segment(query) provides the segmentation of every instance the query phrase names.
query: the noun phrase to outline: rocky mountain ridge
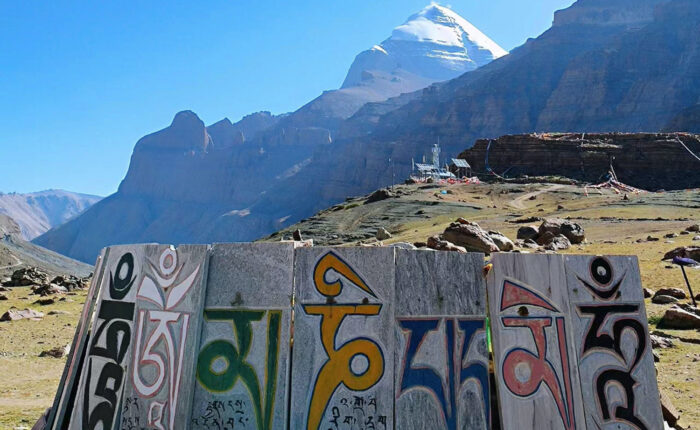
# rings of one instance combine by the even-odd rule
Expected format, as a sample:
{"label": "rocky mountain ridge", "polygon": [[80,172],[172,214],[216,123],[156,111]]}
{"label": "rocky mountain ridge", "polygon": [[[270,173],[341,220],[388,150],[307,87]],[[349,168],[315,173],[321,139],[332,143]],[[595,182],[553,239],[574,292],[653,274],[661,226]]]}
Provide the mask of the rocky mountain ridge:
{"label": "rocky mountain ridge", "polygon": [[[446,157],[455,156],[481,138],[546,131],[595,132],[619,132],[660,131],[672,124],[694,127],[692,111],[700,99],[700,47],[696,34],[700,24],[700,2],[689,0],[639,0],[631,13],[629,0],[580,0],[564,12],[558,12],[554,27],[503,57],[448,82],[434,84],[424,90],[365,105],[345,120],[313,103],[263,129],[243,145],[231,145],[220,153],[209,140],[212,135],[194,115],[183,115],[191,141],[186,145],[162,143],[179,149],[163,153],[162,159],[148,153],[146,143],[135,150],[129,173],[117,193],[72,222],[37,239],[38,243],[84,260],[90,260],[101,246],[116,243],[154,241],[175,243],[253,240],[354,195],[361,195],[407,176],[413,159],[420,160],[438,140]],[[170,132],[162,132],[157,138],[167,140]],[[163,166],[173,173],[162,175]]]}
{"label": "rocky mountain ridge", "polygon": [[98,196],[77,193],[61,190],[46,190],[32,193],[0,193],[0,214],[4,214],[13,219],[21,229],[21,236],[26,240],[30,240],[42,234],[52,228],[60,225],[83,212],[102,198]]}

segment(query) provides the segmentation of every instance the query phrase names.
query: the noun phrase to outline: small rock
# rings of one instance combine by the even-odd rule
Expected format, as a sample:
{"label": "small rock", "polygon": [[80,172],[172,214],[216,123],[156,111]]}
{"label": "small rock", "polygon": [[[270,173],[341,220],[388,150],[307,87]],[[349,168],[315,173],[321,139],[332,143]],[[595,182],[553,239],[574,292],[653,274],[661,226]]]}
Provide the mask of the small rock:
{"label": "small rock", "polygon": [[8,297],[3,294],[0,294],[0,301],[7,300],[8,300]]}
{"label": "small rock", "polygon": [[489,231],[488,234],[495,244],[496,244],[500,251],[505,252],[509,252],[514,250],[514,244],[511,240],[501,233],[497,231]]}
{"label": "small rock", "polygon": [[523,226],[518,229],[517,234],[517,239],[527,240],[530,239],[534,240],[539,236],[539,231],[537,227],[529,225],[531,226]]}
{"label": "small rock", "polygon": [[626,192],[623,196],[622,200],[627,201],[629,200],[629,197],[627,193]]}
{"label": "small rock", "polygon": [[685,230],[682,231],[678,234],[683,235],[690,235],[690,232]]}
{"label": "small rock", "polygon": [[677,303],[678,299],[674,297],[666,295],[662,295],[656,294],[652,299],[652,303],[659,304],[666,304]]}
{"label": "small rock", "polygon": [[653,296],[653,291],[648,288],[643,288],[644,299],[645,298],[649,298]]}
{"label": "small rock", "polygon": [[670,399],[664,392],[660,390],[660,399],[662,411],[663,418],[671,427],[675,426],[680,418],[680,414],[677,410],[672,403]]}
{"label": "small rock", "polygon": [[44,317],[44,314],[30,309],[19,310],[16,308],[11,308],[0,317],[0,321],[15,321],[23,319],[32,319],[36,320]]}
{"label": "small rock", "polygon": [[677,233],[669,233],[665,235],[664,234],[664,238],[675,238],[679,236]]}
{"label": "small rock", "polygon": [[49,350],[42,351],[39,355],[39,357],[44,357],[61,358],[68,354],[70,347],[71,346],[67,345],[63,347],[56,347]]}
{"label": "small rock", "polygon": [[657,335],[651,334],[650,337],[651,344],[653,349],[659,349],[670,348],[675,346],[673,340],[669,338],[665,338]]}
{"label": "small rock", "polygon": [[662,288],[658,290],[657,291],[655,295],[664,295],[673,297],[679,299],[684,299],[687,297],[685,292],[682,290],[678,288]]}
{"label": "small rock", "polygon": [[60,310],[52,310],[48,312],[48,315],[69,315],[70,313],[71,312]]}
{"label": "small rock", "polygon": [[464,247],[458,246],[448,241],[441,239],[437,236],[430,236],[427,241],[427,247],[431,249],[442,251],[451,251],[463,253],[466,253],[467,251]]}
{"label": "small rock", "polygon": [[695,241],[700,241],[700,235],[696,235],[698,236],[694,236],[692,240]]}
{"label": "small rock", "polygon": [[561,205],[561,204],[557,206],[557,210],[561,210],[565,209],[563,205]]}
{"label": "small rock", "polygon": [[686,228],[686,231],[691,232],[700,232],[700,224],[694,224]]}
{"label": "small rock", "polygon": [[426,248],[427,246],[427,242],[414,242],[413,245],[417,248]]}
{"label": "small rock", "polygon": [[376,239],[381,241],[386,240],[392,237],[392,236],[385,228],[381,227],[379,228],[378,228],[375,235]]}
{"label": "small rock", "polygon": [[700,262],[700,247],[694,246],[687,246],[685,247],[678,247],[670,251],[665,254],[662,260],[667,260],[672,259],[675,257],[687,258],[695,260]]}
{"label": "small rock", "polygon": [[417,247],[410,243],[404,242],[398,242],[396,243],[390,244],[389,247],[397,248],[402,249],[409,250],[413,250],[417,249]]}
{"label": "small rock", "polygon": [[700,316],[685,310],[679,307],[675,306],[666,311],[658,325],[659,328],[676,329],[700,329]]}
{"label": "small rock", "polygon": [[661,239],[651,236],[650,234],[646,239],[647,242],[651,242],[658,241]]}
{"label": "small rock", "polygon": [[390,198],[394,197],[394,195],[389,189],[383,188],[385,189],[380,189],[376,191],[369,195],[367,199],[365,200],[365,204],[367,204],[384,200]]}
{"label": "small rock", "polygon": [[37,304],[43,306],[51,305],[55,303],[55,299],[51,298],[42,298],[44,299],[39,299],[34,302],[34,304]]}
{"label": "small rock", "polygon": [[300,241],[304,240],[302,238],[301,231],[298,229],[297,229],[293,232],[292,236],[294,241]]}

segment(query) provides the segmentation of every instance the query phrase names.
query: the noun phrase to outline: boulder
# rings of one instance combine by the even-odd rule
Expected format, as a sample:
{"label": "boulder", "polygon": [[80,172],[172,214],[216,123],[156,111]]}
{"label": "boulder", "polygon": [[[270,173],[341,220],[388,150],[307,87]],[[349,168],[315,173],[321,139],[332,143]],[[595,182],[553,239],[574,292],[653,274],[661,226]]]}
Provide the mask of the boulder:
{"label": "boulder", "polygon": [[675,345],[671,338],[664,337],[654,334],[650,334],[650,338],[651,344],[653,349],[662,349],[674,347]]}
{"label": "boulder", "polygon": [[657,295],[662,295],[671,296],[678,299],[684,299],[687,297],[685,292],[683,290],[676,288],[661,288],[654,294]]}
{"label": "boulder", "polygon": [[672,296],[656,294],[652,299],[652,303],[659,304],[666,304],[677,303],[678,299]]}
{"label": "boulder", "polygon": [[386,240],[392,237],[392,236],[385,228],[381,227],[379,228],[378,228],[375,235],[376,239],[381,241]]}
{"label": "boulder", "polygon": [[554,240],[556,236],[555,234],[549,231],[542,233],[536,240],[536,243],[539,245],[544,246],[548,244]]}
{"label": "boulder", "polygon": [[501,233],[497,231],[488,231],[488,235],[492,240],[496,244],[500,251],[505,252],[509,252],[514,250],[514,244],[511,240]]}
{"label": "boulder", "polygon": [[659,328],[674,329],[700,329],[700,316],[696,315],[695,313],[689,312],[677,306],[675,306],[666,311],[663,316],[658,325]]}
{"label": "boulder", "polygon": [[44,272],[34,267],[27,267],[25,268],[21,268],[14,271],[9,281],[3,284],[7,286],[19,286],[42,285],[48,282],[48,275]]}
{"label": "boulder", "polygon": [[518,229],[517,234],[517,239],[527,240],[529,239],[536,240],[539,234],[539,229],[535,226],[530,226],[523,226]]}
{"label": "boulder", "polygon": [[44,317],[44,314],[30,309],[19,310],[16,308],[11,308],[0,317],[0,321],[15,321],[23,319],[31,319],[36,320]]}
{"label": "boulder", "polygon": [[675,257],[688,258],[692,259],[696,261],[700,261],[700,247],[696,246],[688,246],[684,247],[678,247],[670,251],[665,254],[662,260],[667,260],[672,259]]}
{"label": "boulder", "polygon": [[545,249],[553,251],[570,249],[571,243],[567,237],[563,235],[558,235],[545,246]]}
{"label": "boulder", "polygon": [[448,241],[442,239],[437,236],[430,236],[427,241],[427,246],[428,248],[440,251],[450,251],[462,253],[466,253],[467,251],[464,247],[458,246]]}
{"label": "boulder", "polygon": [[383,188],[385,189],[380,189],[376,191],[369,195],[365,201],[365,204],[381,201],[386,199],[394,197],[394,195],[389,189]]}
{"label": "boulder", "polygon": [[686,228],[686,231],[691,232],[700,232],[700,224],[694,224]]}
{"label": "boulder", "polygon": [[447,227],[442,236],[443,239],[459,247],[464,247],[467,251],[480,252],[487,254],[500,251],[498,247],[485,231],[479,227],[477,223],[468,223],[454,222]]}
{"label": "boulder", "polygon": [[539,228],[540,235],[550,231],[554,236],[563,235],[573,244],[581,244],[585,239],[584,229],[580,225],[564,219],[552,218],[554,219],[545,219]]}

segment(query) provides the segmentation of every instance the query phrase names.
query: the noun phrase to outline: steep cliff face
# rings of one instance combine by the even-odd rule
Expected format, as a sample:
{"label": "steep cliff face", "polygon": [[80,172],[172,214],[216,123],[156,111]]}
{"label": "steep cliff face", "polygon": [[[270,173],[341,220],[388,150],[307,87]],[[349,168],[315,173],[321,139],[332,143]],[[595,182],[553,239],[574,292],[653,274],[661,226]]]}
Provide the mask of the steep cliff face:
{"label": "steep cliff face", "polygon": [[474,172],[487,176],[488,167],[499,174],[509,177],[524,175],[534,176],[557,175],[594,183],[602,182],[612,167],[619,180],[629,185],[650,190],[700,188],[700,162],[687,151],[700,152],[700,136],[687,134],[613,133],[582,133],[578,134],[532,134],[504,136],[493,140],[479,139],[473,147],[458,155],[469,162]]}

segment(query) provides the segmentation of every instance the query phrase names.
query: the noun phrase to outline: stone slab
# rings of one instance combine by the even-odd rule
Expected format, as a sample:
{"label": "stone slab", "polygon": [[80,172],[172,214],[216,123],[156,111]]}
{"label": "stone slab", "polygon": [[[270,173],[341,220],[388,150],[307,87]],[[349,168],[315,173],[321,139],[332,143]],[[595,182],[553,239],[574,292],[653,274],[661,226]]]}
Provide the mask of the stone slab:
{"label": "stone slab", "polygon": [[394,377],[393,366],[394,344],[394,250],[390,248],[337,248],[316,247],[295,249],[295,313],[291,405],[291,429],[359,429],[363,428],[390,429],[394,427]]}
{"label": "stone slab", "polygon": [[293,277],[294,244],[215,244],[211,250],[203,326],[197,361],[197,371],[193,407],[189,425],[191,429],[232,428],[285,429],[287,422]]}
{"label": "stone slab", "polygon": [[560,255],[543,255],[495,254],[492,259],[493,267],[488,276],[488,291],[496,381],[499,403],[501,427],[508,429],[538,430],[551,429],[586,429],[585,417],[577,364],[574,331],[569,313],[567,282],[563,259]]}
{"label": "stone slab", "polygon": [[396,250],[395,294],[396,298],[395,317],[395,412],[397,429],[490,429],[490,406],[486,325],[486,284],[483,275],[484,255],[479,253],[424,252]]}
{"label": "stone slab", "polygon": [[589,428],[614,429],[647,429],[664,428],[658,389],[637,258],[630,256],[565,256],[565,260],[574,338],[577,354],[586,419]]}
{"label": "stone slab", "polygon": [[142,428],[169,429],[181,428],[190,416],[195,380],[195,371],[205,293],[205,285],[208,268],[208,245],[184,245],[176,248],[166,245],[144,245],[142,271],[134,286],[137,290],[131,358],[122,402],[120,424],[122,429]]}

